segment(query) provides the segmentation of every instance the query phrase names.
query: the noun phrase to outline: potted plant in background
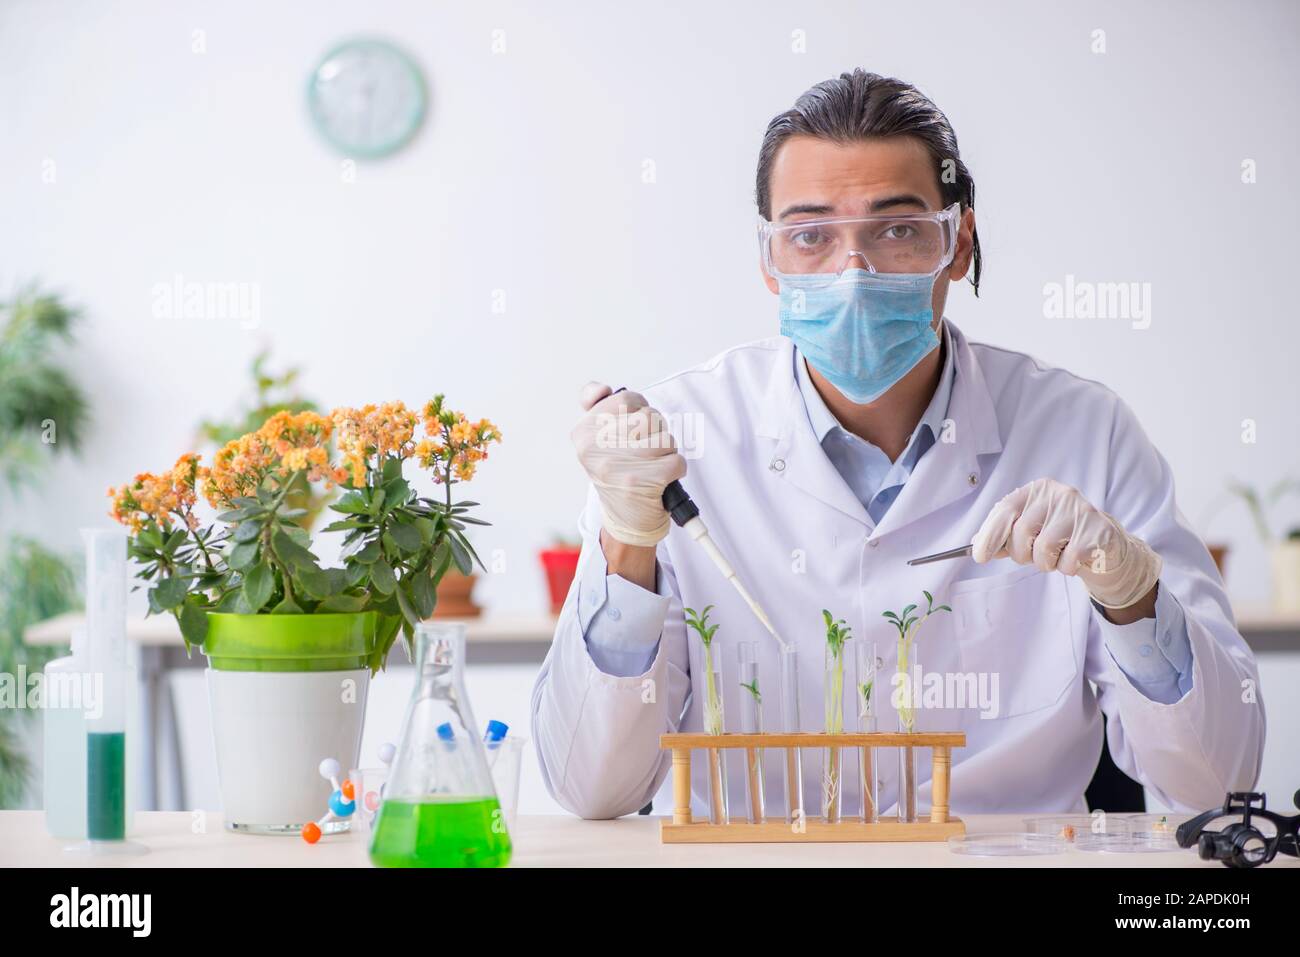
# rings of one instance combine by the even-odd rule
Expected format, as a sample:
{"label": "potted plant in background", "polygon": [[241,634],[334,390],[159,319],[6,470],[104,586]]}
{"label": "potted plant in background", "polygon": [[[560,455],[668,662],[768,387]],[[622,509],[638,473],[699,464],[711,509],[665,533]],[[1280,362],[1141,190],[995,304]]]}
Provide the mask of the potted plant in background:
{"label": "potted plant in background", "polygon": [[558,615],[562,609],[575,576],[581,551],[581,543],[557,535],[549,548],[540,551],[539,557],[546,576],[552,614]]}
{"label": "potted plant in background", "polygon": [[1262,543],[1269,549],[1272,574],[1272,604],[1277,611],[1300,612],[1300,527],[1293,527],[1285,536],[1275,536],[1269,512],[1286,496],[1300,491],[1300,480],[1289,478],[1278,482],[1265,492],[1243,482],[1234,481],[1228,482],[1228,494],[1238,498],[1247,506]]}
{"label": "potted plant in background", "polygon": [[[55,357],[59,346],[70,342],[80,313],[57,295],[45,292],[34,284],[23,287],[13,298],[0,304],[0,514],[17,512],[23,491],[35,488],[54,455],[78,452],[87,423],[87,400],[77,380]],[[59,649],[28,646],[23,639],[24,631],[35,623],[76,607],[80,603],[75,570],[66,557],[28,536],[0,529],[0,674],[16,674],[21,666],[33,675],[60,653]],[[37,713],[31,709],[0,708],[0,808],[23,807],[31,774],[24,724]]]}
{"label": "potted plant in background", "polygon": [[[259,428],[224,445],[206,468],[195,453],[183,455],[169,473],[142,475],[111,491],[113,516],[131,529],[130,554],[142,566],[137,576],[147,583],[150,612],[176,615],[188,650],[198,644],[208,659],[208,683],[225,819],[229,829],[292,835],[318,816],[328,788],[317,772],[322,758],[357,762],[369,676],[382,667],[399,631],[411,640],[415,624],[434,613],[438,581],[453,566],[467,573],[478,559],[465,535],[466,524],[487,524],[467,514],[475,503],[452,501],[452,485],[469,480],[501,433],[487,420],[471,422],[436,396],[419,413],[398,402],[334,410],[328,417],[312,412],[278,411]],[[296,523],[304,509],[289,506],[288,497],[305,482],[340,487],[344,494],[330,507],[341,516],[321,532],[343,534],[342,567],[322,568],[309,533]],[[419,496],[403,474],[408,461],[429,472],[446,493],[439,498]],[[196,513],[199,493],[220,513],[204,527]]]}
{"label": "potted plant in background", "polygon": [[[300,368],[290,367],[278,372],[269,369],[271,351],[267,348],[259,352],[254,358],[249,369],[252,391],[240,401],[236,410],[226,419],[203,419],[198,426],[197,441],[213,450],[256,430],[274,414],[284,411],[295,413],[320,411],[318,404],[297,390]],[[332,488],[314,488],[302,475],[286,497],[286,505],[292,509],[302,508],[305,512],[294,522],[310,531],[332,497]]]}

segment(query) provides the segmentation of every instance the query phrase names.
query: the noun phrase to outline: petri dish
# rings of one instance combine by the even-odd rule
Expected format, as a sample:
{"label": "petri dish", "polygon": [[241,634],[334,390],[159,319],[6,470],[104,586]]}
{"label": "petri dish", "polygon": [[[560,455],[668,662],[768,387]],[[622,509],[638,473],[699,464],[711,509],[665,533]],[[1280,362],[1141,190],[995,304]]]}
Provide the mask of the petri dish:
{"label": "petri dish", "polygon": [[1163,813],[1136,813],[1122,815],[1123,819],[1127,822],[1130,832],[1159,834],[1167,832],[1171,840],[1173,839],[1180,820]]}
{"label": "petri dish", "polygon": [[955,854],[984,857],[1041,856],[1062,853],[1067,849],[1067,840],[1057,835],[1025,832],[953,836],[948,839],[949,850]]}
{"label": "petri dish", "polygon": [[1024,823],[1027,831],[1033,833],[1059,836],[1069,843],[1075,843],[1080,835],[1103,833],[1110,834],[1127,834],[1131,831],[1130,823],[1118,815],[1063,814],[1038,816],[1025,819]]}
{"label": "petri dish", "polygon": [[1181,850],[1176,841],[1173,832],[1138,831],[1129,833],[1090,833],[1078,835],[1073,845],[1078,851],[1094,853],[1143,853],[1164,852]]}

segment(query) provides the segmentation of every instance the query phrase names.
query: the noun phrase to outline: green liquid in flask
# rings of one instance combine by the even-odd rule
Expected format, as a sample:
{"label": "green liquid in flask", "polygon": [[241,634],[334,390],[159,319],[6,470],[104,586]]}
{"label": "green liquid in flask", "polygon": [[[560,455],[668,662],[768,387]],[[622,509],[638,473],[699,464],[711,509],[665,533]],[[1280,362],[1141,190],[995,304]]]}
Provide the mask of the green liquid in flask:
{"label": "green liquid in flask", "polygon": [[125,836],[125,734],[121,732],[109,733],[92,733],[88,734],[87,797],[87,838],[91,840],[123,840]]}
{"label": "green liquid in flask", "polygon": [[512,846],[505,829],[498,799],[493,797],[458,799],[384,800],[375,823],[370,853],[371,862],[380,867],[426,867],[485,868],[506,866],[510,861]]}

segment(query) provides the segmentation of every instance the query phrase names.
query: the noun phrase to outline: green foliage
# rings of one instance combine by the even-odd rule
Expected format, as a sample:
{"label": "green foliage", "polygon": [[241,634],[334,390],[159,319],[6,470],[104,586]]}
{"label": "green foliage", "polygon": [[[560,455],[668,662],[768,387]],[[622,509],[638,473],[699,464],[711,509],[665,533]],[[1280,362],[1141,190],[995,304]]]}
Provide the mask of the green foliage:
{"label": "green foliage", "polygon": [[926,600],[926,611],[919,618],[915,613],[918,607],[916,604],[910,604],[900,613],[885,611],[882,616],[890,621],[899,633],[900,640],[905,640],[914,636],[921,623],[932,614],[941,611],[952,612],[950,606],[946,605],[935,606],[933,596],[924,589],[922,593]]}
{"label": "green foliage", "polygon": [[267,365],[270,358],[270,350],[264,349],[255,356],[249,371],[253,386],[252,397],[234,417],[228,420],[204,420],[198,425],[201,438],[215,445],[220,446],[247,433],[255,431],[269,418],[281,411],[297,412],[318,410],[317,404],[301,395],[296,388],[300,369],[292,367],[278,373],[268,372]]}
{"label": "green foliage", "polygon": [[758,680],[756,677],[751,684],[746,684],[742,682],[740,686],[748,692],[753,698],[756,703],[760,705],[762,700],[758,685]]}
{"label": "green foliage", "polygon": [[[53,355],[59,346],[70,342],[80,313],[56,296],[29,284],[8,302],[0,302],[0,497],[34,483],[53,453],[76,451],[88,421],[86,397],[70,374],[58,364]],[[63,650],[28,647],[21,638],[31,624],[76,607],[78,598],[75,575],[66,559],[26,537],[0,538],[0,671],[14,673],[21,664],[32,674]],[[23,797],[31,767],[23,747],[22,723],[30,718],[31,711],[0,711],[0,808],[12,806]],[[9,506],[0,501],[0,514]]]}
{"label": "green foliage", "polygon": [[687,625],[698,634],[706,649],[710,646],[714,635],[719,627],[718,624],[708,625],[708,615],[715,605],[708,605],[700,613],[691,608],[684,608],[684,614]]}
{"label": "green foliage", "polygon": [[[1269,514],[1279,501],[1291,494],[1300,493],[1300,479],[1283,479],[1266,491],[1261,491],[1246,483],[1238,481],[1229,481],[1228,486],[1228,493],[1238,498],[1246,505],[1262,542],[1269,543],[1275,538],[1270,521]],[[1297,537],[1300,529],[1293,529],[1288,537]]]}
{"label": "green foliage", "polygon": [[[68,562],[60,555],[25,537],[13,537],[0,543],[0,672],[15,674],[21,664],[32,675],[64,649],[31,647],[24,643],[22,636],[26,629],[37,622],[75,608],[79,600],[76,577]],[[23,724],[34,716],[32,711],[3,709],[0,713],[0,808],[14,806],[23,796],[30,774],[30,764],[23,748]]]}
{"label": "green foliage", "polygon": [[827,644],[835,658],[842,657],[845,642],[851,637],[851,630],[843,619],[836,621],[828,610],[823,609],[823,618],[825,623]]}
{"label": "green foliage", "polygon": [[80,313],[55,295],[41,292],[34,285],[24,288],[12,300],[0,303],[0,480],[12,489],[33,482],[46,457],[43,453],[46,445],[57,451],[77,448],[87,423],[87,399],[68,372],[58,365],[50,355],[58,344],[68,342]]}
{"label": "green foliage", "polygon": [[[249,370],[252,389],[233,417],[225,420],[204,419],[198,426],[198,438],[218,447],[256,430],[277,412],[287,411],[292,413],[320,411],[318,404],[300,393],[296,387],[301,369],[292,366],[279,373],[269,372],[270,349],[264,349],[255,356]],[[303,475],[295,479],[286,498],[286,504],[301,511],[295,516],[283,515],[302,527],[310,530],[332,496],[328,493],[316,491]]]}

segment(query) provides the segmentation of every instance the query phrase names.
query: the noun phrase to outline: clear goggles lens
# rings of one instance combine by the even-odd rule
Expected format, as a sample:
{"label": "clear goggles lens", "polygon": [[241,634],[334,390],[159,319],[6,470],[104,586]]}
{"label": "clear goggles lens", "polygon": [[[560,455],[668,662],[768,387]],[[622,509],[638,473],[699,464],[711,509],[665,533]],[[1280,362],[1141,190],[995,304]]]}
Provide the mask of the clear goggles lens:
{"label": "clear goggles lens", "polygon": [[810,283],[833,282],[847,269],[862,269],[881,274],[932,274],[950,263],[955,251],[960,213],[959,203],[937,213],[867,216],[856,218],[818,219],[785,223],[761,222],[759,233],[765,264],[770,274],[780,277],[798,277]]}

